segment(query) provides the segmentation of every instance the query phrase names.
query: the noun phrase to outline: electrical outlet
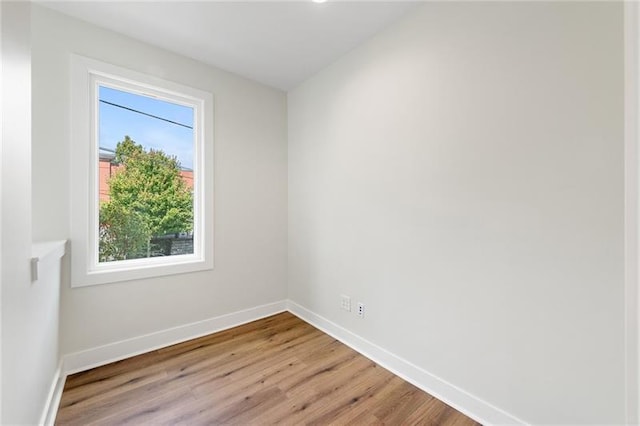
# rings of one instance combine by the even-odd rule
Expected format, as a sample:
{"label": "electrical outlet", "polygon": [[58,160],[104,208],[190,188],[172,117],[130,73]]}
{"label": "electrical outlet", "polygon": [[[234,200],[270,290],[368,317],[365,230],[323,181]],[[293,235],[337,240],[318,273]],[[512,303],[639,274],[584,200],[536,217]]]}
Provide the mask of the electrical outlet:
{"label": "electrical outlet", "polygon": [[364,317],[365,307],[366,306],[362,303],[358,303],[357,308],[357,315],[362,318]]}
{"label": "electrical outlet", "polygon": [[341,308],[349,312],[351,311],[351,301],[350,297],[345,295],[341,295]]}

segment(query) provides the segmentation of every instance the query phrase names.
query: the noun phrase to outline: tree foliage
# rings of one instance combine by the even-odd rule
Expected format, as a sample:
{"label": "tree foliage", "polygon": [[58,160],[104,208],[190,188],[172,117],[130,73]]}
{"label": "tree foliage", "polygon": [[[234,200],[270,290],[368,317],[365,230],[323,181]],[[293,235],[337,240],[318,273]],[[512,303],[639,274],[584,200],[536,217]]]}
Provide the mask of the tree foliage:
{"label": "tree foliage", "polygon": [[160,150],[146,149],[126,135],[125,139],[117,144],[114,161],[121,166],[109,180],[110,200],[100,206],[100,260],[122,260],[147,255],[149,242],[153,236],[193,231],[193,195],[180,176],[180,164],[176,157],[169,156]]}
{"label": "tree foliage", "polygon": [[139,214],[126,208],[116,203],[107,202],[101,205],[99,215],[100,227],[99,256],[101,261],[122,260],[136,258],[145,257],[146,255],[150,234],[144,221]]}

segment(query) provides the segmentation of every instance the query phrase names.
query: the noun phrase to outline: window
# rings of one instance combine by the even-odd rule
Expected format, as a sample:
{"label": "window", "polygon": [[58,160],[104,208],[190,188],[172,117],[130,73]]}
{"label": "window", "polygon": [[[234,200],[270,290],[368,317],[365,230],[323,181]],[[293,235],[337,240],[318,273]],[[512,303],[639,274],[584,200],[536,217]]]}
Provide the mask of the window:
{"label": "window", "polygon": [[212,95],[206,92],[79,56],[73,56],[72,73],[72,286],[83,286],[209,269],[213,267],[213,226],[212,214],[213,199]]}

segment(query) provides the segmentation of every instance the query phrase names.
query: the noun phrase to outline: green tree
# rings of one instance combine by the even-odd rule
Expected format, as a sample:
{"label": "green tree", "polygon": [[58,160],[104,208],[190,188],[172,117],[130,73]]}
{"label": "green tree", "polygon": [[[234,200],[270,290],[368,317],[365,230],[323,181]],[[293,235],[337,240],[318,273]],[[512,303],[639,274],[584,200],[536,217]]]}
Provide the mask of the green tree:
{"label": "green tree", "polygon": [[117,144],[114,161],[122,167],[109,179],[110,193],[110,200],[102,204],[100,210],[100,260],[120,260],[148,255],[150,240],[153,236],[192,231],[193,227],[193,195],[180,176],[180,164],[176,157],[169,156],[162,151],[151,149],[147,150],[126,135],[125,139]]}
{"label": "green tree", "polygon": [[134,211],[128,209],[120,204],[108,202],[101,205],[99,215],[100,224],[99,259],[102,262],[106,261],[132,259],[146,256],[150,235],[148,228],[140,215]]}

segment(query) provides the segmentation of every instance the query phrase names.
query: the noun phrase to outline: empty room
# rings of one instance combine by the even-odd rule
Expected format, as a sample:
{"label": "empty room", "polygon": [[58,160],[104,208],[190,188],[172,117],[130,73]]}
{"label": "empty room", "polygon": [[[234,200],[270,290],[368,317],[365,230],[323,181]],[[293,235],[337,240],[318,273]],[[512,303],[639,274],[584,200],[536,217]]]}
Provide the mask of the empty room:
{"label": "empty room", "polygon": [[629,425],[640,424],[638,240],[640,81],[640,4],[620,1],[212,1],[4,1],[0,1],[1,66],[0,225],[0,425],[164,424],[471,425]]}

